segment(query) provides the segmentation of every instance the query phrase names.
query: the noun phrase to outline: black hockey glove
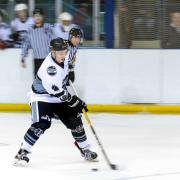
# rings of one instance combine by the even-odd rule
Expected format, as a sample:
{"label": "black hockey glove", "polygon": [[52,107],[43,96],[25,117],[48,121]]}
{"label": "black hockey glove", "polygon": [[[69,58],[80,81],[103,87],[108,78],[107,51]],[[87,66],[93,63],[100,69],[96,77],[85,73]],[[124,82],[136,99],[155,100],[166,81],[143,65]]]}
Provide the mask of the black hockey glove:
{"label": "black hockey glove", "polygon": [[74,71],[70,71],[68,74],[68,80],[66,84],[67,86],[71,86],[70,85],[69,81],[74,82],[75,78],[75,74]]}
{"label": "black hockey glove", "polygon": [[68,75],[69,76],[69,80],[71,80],[71,82],[74,82],[75,78],[75,74],[74,71],[70,71]]}
{"label": "black hockey glove", "polygon": [[25,61],[23,57],[21,60],[21,63],[24,63]]}
{"label": "black hockey glove", "polygon": [[15,42],[19,40],[19,33],[18,32],[14,32],[14,33],[10,35],[10,38],[14,40]]}
{"label": "black hockey glove", "polygon": [[68,101],[68,105],[73,108],[76,112],[81,113],[82,113],[83,108],[86,112],[88,111],[86,103],[76,96],[75,95],[73,96],[72,97],[70,101]]}

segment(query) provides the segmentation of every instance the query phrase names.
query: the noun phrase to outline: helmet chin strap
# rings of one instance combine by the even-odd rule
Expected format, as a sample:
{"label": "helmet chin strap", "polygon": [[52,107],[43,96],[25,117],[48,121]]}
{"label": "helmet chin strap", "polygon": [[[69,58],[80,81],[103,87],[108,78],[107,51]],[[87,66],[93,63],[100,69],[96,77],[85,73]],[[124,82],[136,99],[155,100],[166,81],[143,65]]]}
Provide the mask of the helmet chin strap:
{"label": "helmet chin strap", "polygon": [[51,51],[52,56],[56,62],[56,51],[54,49],[52,53]]}
{"label": "helmet chin strap", "polygon": [[56,50],[55,52],[55,57],[54,57],[56,61]]}

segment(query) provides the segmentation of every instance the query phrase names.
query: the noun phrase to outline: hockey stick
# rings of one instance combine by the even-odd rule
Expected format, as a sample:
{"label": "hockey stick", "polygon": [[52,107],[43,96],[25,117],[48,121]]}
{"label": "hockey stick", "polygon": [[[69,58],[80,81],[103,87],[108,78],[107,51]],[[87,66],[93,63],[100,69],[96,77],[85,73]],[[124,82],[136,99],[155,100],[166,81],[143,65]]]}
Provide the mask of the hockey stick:
{"label": "hockey stick", "polygon": [[[114,164],[111,163],[106,153],[100,140],[99,137],[98,137],[96,132],[88,116],[87,112],[83,109],[83,114],[90,127],[95,138],[97,142],[97,144],[98,144],[105,159],[107,163],[112,170],[117,170],[118,168],[118,166]],[[77,97],[78,95],[74,86],[72,82],[70,81],[69,80],[70,84],[70,85],[72,89],[76,95]]]}

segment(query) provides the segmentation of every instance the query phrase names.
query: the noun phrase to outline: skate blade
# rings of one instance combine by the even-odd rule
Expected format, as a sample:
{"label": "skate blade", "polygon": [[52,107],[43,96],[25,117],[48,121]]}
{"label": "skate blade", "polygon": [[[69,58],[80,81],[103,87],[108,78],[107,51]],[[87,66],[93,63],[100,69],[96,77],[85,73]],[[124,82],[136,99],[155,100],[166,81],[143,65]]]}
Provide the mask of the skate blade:
{"label": "skate blade", "polygon": [[28,163],[26,161],[22,160],[15,160],[14,164],[12,165],[19,167],[27,167],[28,165]]}
{"label": "skate blade", "polygon": [[99,162],[99,160],[97,159],[85,159],[85,161],[90,162]]}

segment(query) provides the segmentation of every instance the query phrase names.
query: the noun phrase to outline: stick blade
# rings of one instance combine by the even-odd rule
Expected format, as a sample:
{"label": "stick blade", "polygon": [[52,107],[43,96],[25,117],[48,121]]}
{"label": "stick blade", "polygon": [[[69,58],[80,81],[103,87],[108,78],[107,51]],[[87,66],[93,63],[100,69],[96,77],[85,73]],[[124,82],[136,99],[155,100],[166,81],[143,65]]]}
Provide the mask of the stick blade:
{"label": "stick blade", "polygon": [[118,170],[118,166],[114,164],[110,164],[111,169],[114,170]]}

